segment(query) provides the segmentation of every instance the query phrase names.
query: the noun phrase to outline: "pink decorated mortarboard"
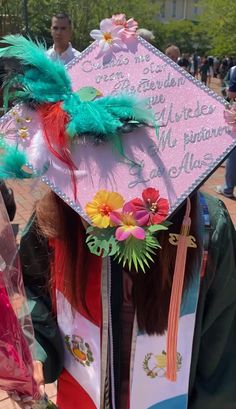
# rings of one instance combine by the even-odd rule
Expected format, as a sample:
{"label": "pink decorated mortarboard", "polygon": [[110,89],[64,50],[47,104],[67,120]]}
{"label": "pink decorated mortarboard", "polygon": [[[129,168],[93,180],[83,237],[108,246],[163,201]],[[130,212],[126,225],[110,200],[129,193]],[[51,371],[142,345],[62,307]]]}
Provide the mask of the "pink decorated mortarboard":
{"label": "pink decorated mortarboard", "polygon": [[[39,67],[44,62],[41,48],[38,66],[29,55],[22,54],[19,58],[23,64],[23,73],[18,75],[19,83],[29,91],[29,96],[17,98],[28,103],[17,105],[1,118],[0,122],[3,144],[12,145],[17,143],[18,149],[26,153],[29,167],[66,202],[83,217],[89,220],[84,208],[98,190],[103,189],[120,193],[126,201],[139,196],[143,189],[151,186],[159,190],[160,196],[168,199],[171,213],[210,175],[236,145],[235,134],[232,130],[232,126],[226,122],[224,100],[177,65],[141,37],[135,38],[136,27],[132,20],[125,30],[111,19],[105,19],[101,25],[101,30],[93,30],[92,36],[98,39],[67,66],[69,79],[56,66],[54,83],[48,73],[55,63],[48,60],[48,67]],[[127,114],[116,127],[115,131],[107,129],[103,132],[103,112],[92,108],[101,104],[104,99],[109,106],[109,97],[114,98],[113,105],[116,97],[133,99],[131,117]],[[45,144],[45,130],[50,124],[54,126],[57,119],[55,134],[64,120],[64,127],[68,126],[70,158],[67,162],[60,160],[64,154],[54,154],[56,150],[53,140],[48,151],[49,144]],[[44,87],[48,93],[45,99],[40,87],[35,92],[39,94],[33,104],[29,104],[33,92],[30,87],[33,82],[45,81]],[[28,45],[15,43],[12,35],[5,40],[14,46],[8,48],[8,54],[15,56],[14,49]],[[57,109],[52,110],[51,105],[59,105],[58,100],[66,113],[62,119]],[[106,35],[109,30],[113,43],[103,36],[102,27]],[[126,102],[118,101],[121,111],[126,109]],[[80,98],[81,110],[73,107]],[[137,114],[146,104],[146,114]],[[35,79],[33,77],[37,71],[42,75]],[[141,101],[142,108],[136,104],[135,99]],[[72,116],[74,124],[67,124]],[[35,70],[27,69],[31,63]],[[122,146],[121,150],[116,148],[117,144]],[[114,122],[120,122],[116,115]],[[70,90],[70,80],[74,94]],[[119,138],[113,136],[117,131]]]}

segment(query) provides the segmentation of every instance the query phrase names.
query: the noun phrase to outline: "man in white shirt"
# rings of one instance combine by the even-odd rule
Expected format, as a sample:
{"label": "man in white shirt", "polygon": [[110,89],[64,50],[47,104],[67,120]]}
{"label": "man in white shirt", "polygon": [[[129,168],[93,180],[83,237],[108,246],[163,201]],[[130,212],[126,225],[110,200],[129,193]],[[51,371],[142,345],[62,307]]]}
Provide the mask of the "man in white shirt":
{"label": "man in white shirt", "polygon": [[80,52],[73,48],[70,42],[72,36],[72,32],[71,21],[68,15],[64,13],[59,13],[52,16],[51,34],[54,42],[53,46],[47,51],[48,57],[52,60],[59,60],[65,64],[65,65],[69,63],[72,59],[78,56]]}

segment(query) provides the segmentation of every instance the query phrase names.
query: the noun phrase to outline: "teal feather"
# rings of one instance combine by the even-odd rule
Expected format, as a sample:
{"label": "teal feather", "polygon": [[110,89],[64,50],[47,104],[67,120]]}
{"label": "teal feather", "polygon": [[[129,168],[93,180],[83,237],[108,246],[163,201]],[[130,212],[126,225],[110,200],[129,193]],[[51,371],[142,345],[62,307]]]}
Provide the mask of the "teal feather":
{"label": "teal feather", "polygon": [[132,121],[134,121],[134,127],[141,123],[154,124],[155,122],[153,112],[147,109],[145,106],[146,101],[140,100],[132,96],[123,95],[114,97],[110,96],[97,99],[93,101],[76,103],[77,95],[73,94],[63,102],[62,108],[68,113],[71,118],[66,130],[69,136],[72,138],[79,135],[89,134],[96,141],[98,137],[102,140],[111,141],[116,149],[124,158],[129,159],[125,157],[124,150],[121,137],[122,133],[122,128],[125,121],[131,120],[130,124],[132,128]]}
{"label": "teal feather", "polygon": [[[145,100],[140,100],[134,96],[122,95],[110,96],[89,100],[88,92],[92,87],[84,87],[79,91],[83,93],[83,98],[80,98],[79,93],[72,93],[71,81],[65,69],[64,65],[59,62],[52,61],[46,56],[44,44],[39,43],[35,44],[29,39],[19,36],[8,35],[0,42],[10,44],[10,45],[4,48],[0,49],[0,57],[13,57],[18,59],[21,63],[23,71],[14,75],[5,82],[5,101],[7,105],[10,99],[14,99],[15,101],[32,102],[40,104],[63,101],[62,108],[68,114],[70,119],[66,129],[67,132],[71,138],[86,134],[95,140],[100,139],[108,141],[110,140],[123,157],[125,156],[121,137],[122,132],[128,121],[130,129],[141,124],[148,124],[156,126],[154,116],[152,111],[147,109]],[[16,84],[18,89],[11,91],[9,90]],[[52,135],[51,138],[54,142],[58,135]]]}
{"label": "teal feather", "polygon": [[8,146],[10,145],[2,144],[1,146],[0,161],[0,179],[12,179],[16,178],[18,179],[31,178],[32,174],[28,173],[23,170],[23,166],[25,166],[27,162],[27,158],[26,155],[23,151],[19,151],[16,147]]}
{"label": "teal feather", "polygon": [[154,117],[152,111],[145,109],[145,101],[141,101],[134,97],[124,95],[112,97],[103,97],[90,102],[82,102],[79,104],[73,103],[72,99],[74,100],[77,96],[73,94],[73,98],[68,99],[63,104],[63,108],[69,115],[71,119],[68,125],[67,130],[68,134],[73,138],[76,134],[78,135],[88,133],[95,135],[95,136],[102,135],[106,136],[107,140],[112,139],[123,125],[123,121],[131,119],[140,122],[154,124]]}
{"label": "teal feather", "polygon": [[141,122],[146,123],[150,123],[150,124],[155,122],[154,116],[152,111],[147,109],[145,100],[138,99],[137,97],[125,95],[118,95],[116,96],[106,96],[108,97],[98,99],[94,101],[94,105],[100,106],[107,110],[111,114],[122,119],[132,119]]}
{"label": "teal feather", "polygon": [[[34,42],[19,35],[6,35],[1,41],[2,44],[11,44],[8,46],[0,49],[0,57],[4,57],[9,58],[13,57],[19,60],[22,66],[23,71],[10,78],[11,86],[13,82],[22,88],[18,99],[22,101],[49,102],[56,102],[64,99],[64,96],[72,92],[71,83],[70,79],[63,64],[59,62],[51,61],[47,56],[45,52],[46,50],[44,45],[40,43],[35,44]],[[8,80],[7,79],[4,86],[8,86]],[[17,99],[17,92],[14,97]]]}

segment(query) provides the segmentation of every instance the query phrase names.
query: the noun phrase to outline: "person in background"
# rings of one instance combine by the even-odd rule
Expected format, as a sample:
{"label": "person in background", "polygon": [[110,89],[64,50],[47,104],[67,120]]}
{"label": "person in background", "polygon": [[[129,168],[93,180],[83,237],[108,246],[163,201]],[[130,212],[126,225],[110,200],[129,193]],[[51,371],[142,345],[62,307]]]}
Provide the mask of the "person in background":
{"label": "person in background", "polygon": [[137,35],[138,35],[146,40],[146,41],[151,42],[155,39],[155,37],[152,31],[149,30],[144,28],[141,28],[137,30]]}
{"label": "person in background", "polygon": [[190,62],[188,56],[188,54],[182,54],[181,58],[178,61],[178,65],[184,69],[189,72],[190,70]]}
{"label": "person in background", "polygon": [[206,57],[203,57],[202,62],[200,66],[199,72],[201,77],[201,82],[203,82],[206,86],[207,82],[207,78],[209,67],[209,63]]}
{"label": "person in background", "polygon": [[236,98],[236,65],[231,67],[227,75],[226,82],[227,80],[228,84],[227,95],[230,100],[232,100]]}
{"label": "person in background", "polygon": [[214,78],[218,78],[217,77],[219,73],[219,70],[220,62],[219,58],[217,56],[215,57],[214,58],[213,68],[214,72]]}
{"label": "person in background", "polygon": [[228,63],[228,58],[225,56],[221,62],[219,68],[219,77],[221,81],[221,86],[223,89],[224,84],[224,80],[228,71],[229,68]]}
{"label": "person in background", "polygon": [[0,179],[0,192],[3,198],[3,200],[5,204],[9,218],[9,219],[11,222],[14,218],[16,211],[16,205],[14,197],[13,190],[7,187],[4,181]]}
{"label": "person in background", "polygon": [[[221,89],[222,96],[229,102],[236,97],[236,65],[233,65],[228,71],[223,81]],[[229,89],[230,87],[230,91]]]}
{"label": "person in background", "polygon": [[[236,196],[234,194],[234,188],[236,185],[236,148],[230,154],[228,158],[226,163],[225,174],[225,180],[224,185],[220,185],[216,186],[216,192],[224,196],[229,199],[236,200]],[[236,99],[236,66],[233,66],[229,71],[225,80],[227,83],[228,88],[226,89],[226,93],[229,101]]]}
{"label": "person in background", "polygon": [[166,55],[172,60],[177,63],[180,57],[180,51],[178,47],[176,45],[170,44],[170,46],[169,44],[165,50],[165,55]]}
{"label": "person in background", "polygon": [[192,60],[193,60],[193,76],[196,77],[198,76],[199,68],[199,58],[197,52],[194,52]]}
{"label": "person in background", "polygon": [[214,76],[214,67],[213,69],[214,63],[214,58],[212,56],[208,56],[207,61],[208,61],[208,65],[207,80],[207,86],[210,87],[211,81],[211,80]]}
{"label": "person in background", "polygon": [[216,192],[224,196],[229,199],[236,200],[236,196],[234,194],[234,188],[236,185],[236,149],[234,149],[230,154],[227,160],[225,170],[225,180],[224,185],[220,185],[216,186]]}
{"label": "person in background", "polygon": [[80,52],[73,48],[70,41],[72,36],[72,28],[71,21],[69,17],[66,13],[59,13],[53,15],[52,19],[51,28],[51,33],[53,40],[53,45],[47,52],[48,57],[52,60],[59,60],[66,65],[67,64],[76,57],[79,56]]}

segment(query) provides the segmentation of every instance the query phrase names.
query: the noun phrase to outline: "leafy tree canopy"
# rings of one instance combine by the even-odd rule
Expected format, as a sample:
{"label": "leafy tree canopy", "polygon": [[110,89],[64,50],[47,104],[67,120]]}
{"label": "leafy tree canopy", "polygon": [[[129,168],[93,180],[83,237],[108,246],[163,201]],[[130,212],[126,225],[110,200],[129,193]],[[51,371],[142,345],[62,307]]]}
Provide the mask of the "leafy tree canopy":
{"label": "leafy tree canopy", "polygon": [[205,53],[209,47],[209,44],[206,33],[203,27],[199,27],[199,25],[197,22],[193,22],[189,20],[183,20],[175,21],[173,20],[166,24],[165,25],[165,40],[166,44],[174,44],[179,47],[181,52],[186,53],[193,53],[196,49],[201,54],[205,54]]}
{"label": "leafy tree canopy", "polygon": [[235,28],[236,16],[236,4],[235,0],[201,0],[201,6],[203,10],[203,13],[200,18],[200,25],[202,29],[204,29],[211,40],[211,50],[212,54],[221,55],[219,56],[228,55],[236,55],[236,50],[235,46],[236,42],[236,32]]}
{"label": "leafy tree canopy", "polygon": [[86,48],[92,40],[89,35],[92,29],[98,28],[101,20],[116,13],[124,12],[128,18],[133,17],[138,21],[139,26],[152,30],[155,36],[154,45],[162,51],[169,42],[178,45],[181,51],[191,53],[197,49],[201,55],[210,53],[220,55],[235,54],[236,33],[235,29],[236,13],[235,0],[200,0],[199,5],[203,11],[199,23],[186,20],[177,21],[173,20],[165,24],[161,23],[158,19],[162,0],[73,0],[0,0],[0,35],[24,32],[25,14],[24,4],[28,3],[28,16],[29,32],[32,37],[44,38],[49,45],[51,44],[50,27],[52,14],[60,11],[67,12],[71,17],[73,25],[73,45],[80,50]]}

